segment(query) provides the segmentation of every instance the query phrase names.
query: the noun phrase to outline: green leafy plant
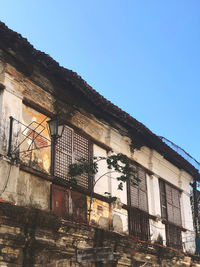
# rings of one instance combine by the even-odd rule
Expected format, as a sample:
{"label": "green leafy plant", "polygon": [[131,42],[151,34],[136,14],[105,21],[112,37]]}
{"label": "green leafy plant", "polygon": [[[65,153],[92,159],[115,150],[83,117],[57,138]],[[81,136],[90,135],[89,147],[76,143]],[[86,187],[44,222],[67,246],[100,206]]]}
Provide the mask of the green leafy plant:
{"label": "green leafy plant", "polygon": [[[116,178],[118,182],[118,190],[123,190],[123,186],[125,182],[129,181],[133,185],[138,185],[140,179],[136,175],[136,169],[132,166],[128,157],[120,153],[117,154],[111,155],[107,157],[93,157],[91,161],[87,161],[86,159],[82,158],[78,159],[77,162],[69,165],[69,171],[68,173],[70,178],[69,181],[72,187],[76,186],[78,183],[77,178],[83,174],[88,174],[88,176],[92,181],[92,186],[90,198],[90,205],[88,211],[89,219],[90,223],[90,218],[92,202],[92,198],[95,186],[100,179],[106,175],[113,173],[117,173],[119,174]],[[98,177],[97,176],[99,169],[99,163],[104,160],[107,164],[107,168],[109,170]],[[108,192],[103,193],[109,198],[111,202],[117,201],[117,197],[113,196]],[[94,181],[94,176],[96,178]]]}

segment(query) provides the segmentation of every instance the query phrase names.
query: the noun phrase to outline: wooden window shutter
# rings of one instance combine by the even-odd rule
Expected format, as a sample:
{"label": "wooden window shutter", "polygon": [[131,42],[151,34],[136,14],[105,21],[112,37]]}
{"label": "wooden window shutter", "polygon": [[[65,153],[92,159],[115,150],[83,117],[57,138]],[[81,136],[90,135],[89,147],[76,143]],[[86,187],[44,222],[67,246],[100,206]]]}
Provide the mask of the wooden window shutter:
{"label": "wooden window shutter", "polygon": [[131,206],[138,207],[139,207],[139,198],[138,187],[136,186],[130,185],[130,196]]}
{"label": "wooden window shutter", "polygon": [[147,191],[146,178],[146,174],[145,170],[140,167],[138,167],[138,178],[140,179],[139,186],[140,190]]}
{"label": "wooden window shutter", "polygon": [[64,215],[69,213],[69,211],[66,204],[65,192],[64,188],[54,185],[52,185],[52,208],[55,214],[61,217],[64,217]]}
{"label": "wooden window shutter", "polygon": [[68,219],[77,222],[87,223],[87,201],[86,196],[78,192],[72,191],[59,186],[53,185],[52,186],[52,204],[53,212],[57,215],[66,219]]}
{"label": "wooden window shutter", "polygon": [[167,209],[166,198],[165,185],[164,181],[160,180],[159,183],[160,189],[160,193],[161,209],[161,213],[162,217],[166,219],[167,217]]}
{"label": "wooden window shutter", "polygon": [[148,205],[147,196],[147,192],[144,192],[140,190],[139,193],[139,207],[141,210],[148,211]]}
{"label": "wooden window shutter", "polygon": [[[162,217],[167,219],[166,228],[166,233],[167,245],[178,249],[182,248],[181,237],[181,230],[179,226],[177,225],[181,225],[181,220],[180,199],[180,191],[162,180],[160,180],[160,187],[161,205]],[[166,213],[166,209],[167,207],[167,211]]]}
{"label": "wooden window shutter", "polygon": [[148,211],[148,207],[147,192],[146,175],[146,174],[145,170],[140,167],[138,167],[138,177],[140,180],[138,188],[139,190],[139,207],[141,210]]}
{"label": "wooden window shutter", "polygon": [[139,167],[137,169],[137,175],[140,180],[138,183],[138,185],[131,185],[130,183],[130,202],[131,206],[136,207],[142,210],[147,211],[148,211],[148,207],[147,192],[146,175],[146,171]]}
{"label": "wooden window shutter", "polygon": [[73,191],[69,191],[71,192],[72,206],[72,210],[73,220],[79,222],[86,223],[87,221],[87,203],[86,196],[78,192]]}
{"label": "wooden window shutter", "polygon": [[180,201],[180,192],[176,189],[172,188],[172,197],[174,213],[174,223],[178,225],[181,225],[181,216]]}
{"label": "wooden window shutter", "polygon": [[181,218],[180,201],[180,192],[175,188],[174,187],[167,184],[166,185],[166,195],[167,205],[168,221],[169,221],[178,225],[181,225]]}

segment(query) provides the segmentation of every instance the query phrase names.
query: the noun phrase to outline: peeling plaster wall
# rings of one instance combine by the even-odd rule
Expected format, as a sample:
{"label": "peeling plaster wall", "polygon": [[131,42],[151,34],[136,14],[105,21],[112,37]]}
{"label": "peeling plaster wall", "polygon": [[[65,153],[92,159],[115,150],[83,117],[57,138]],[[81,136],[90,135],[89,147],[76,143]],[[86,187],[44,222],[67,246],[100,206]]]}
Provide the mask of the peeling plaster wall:
{"label": "peeling plaster wall", "polygon": [[[109,204],[100,200],[93,198],[92,201],[90,219],[90,221],[92,225],[98,226],[104,229],[108,230],[110,225],[110,208]],[[90,197],[87,197],[88,208],[89,210],[90,204]]]}
{"label": "peeling plaster wall", "polygon": [[0,183],[0,198],[7,201],[14,203],[17,203],[17,197],[18,199],[17,190],[17,186],[19,174],[19,168],[18,166],[14,164],[10,164],[10,162],[3,158],[0,158],[0,178],[1,176]]}
{"label": "peeling plaster wall", "polygon": [[4,159],[0,159],[0,178],[1,176],[0,183],[0,199],[19,205],[37,207],[45,210],[49,210],[50,206],[49,207],[50,191],[50,182],[43,180],[36,176],[30,174],[21,170],[19,170],[19,166],[10,163]]}
{"label": "peeling plaster wall", "polygon": [[[6,155],[8,150],[9,129],[9,125],[10,121],[9,117],[12,116],[19,120],[21,119],[22,102],[22,98],[19,94],[15,92],[13,88],[13,84],[10,82],[11,83],[7,83],[7,87],[6,88],[1,94],[1,100],[2,104],[1,113],[1,118],[0,139],[0,153]],[[16,148],[18,143],[18,138],[20,130],[20,129],[17,124],[16,126],[13,130],[13,136],[12,149]]]}
{"label": "peeling plaster wall", "polygon": [[46,210],[50,210],[50,182],[41,179],[34,175],[33,175],[21,170],[19,173],[18,181],[17,186],[17,195],[18,193],[17,204],[19,205],[26,206],[26,205]]}
{"label": "peeling plaster wall", "polygon": [[[25,107],[22,103],[23,95],[26,89],[23,85],[24,78],[11,67],[7,66],[4,81],[5,89],[0,92],[0,113],[1,117],[0,130],[0,155],[1,153],[0,162],[0,198],[13,203],[23,205],[37,206],[43,209],[49,209],[50,191],[50,182],[45,181],[35,176],[19,170],[19,165],[15,163],[10,164],[10,160],[6,156],[8,152],[9,126],[9,117],[11,116],[26,125],[31,122],[30,118],[25,114],[25,110],[29,109],[30,114],[31,109]],[[13,121],[12,152],[14,152],[22,140],[22,127],[17,121]],[[49,171],[50,163],[50,148],[48,148],[45,153],[47,159],[45,162],[44,151],[41,152],[42,156],[41,160],[45,171]],[[35,111],[32,112],[36,114],[32,118],[37,120],[37,116],[42,118],[45,116]],[[37,100],[42,100],[44,96],[39,97],[36,93]],[[20,148],[20,149],[24,148],[24,143]],[[40,89],[40,94],[44,90]],[[45,133],[46,137],[47,133]]]}

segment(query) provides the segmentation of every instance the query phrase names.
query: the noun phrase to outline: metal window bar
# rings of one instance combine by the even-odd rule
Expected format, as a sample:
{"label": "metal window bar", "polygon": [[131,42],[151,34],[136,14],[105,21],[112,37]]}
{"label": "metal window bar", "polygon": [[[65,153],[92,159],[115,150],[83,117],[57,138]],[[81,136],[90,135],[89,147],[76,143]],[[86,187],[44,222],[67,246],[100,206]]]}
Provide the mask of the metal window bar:
{"label": "metal window bar", "polygon": [[141,240],[149,240],[150,236],[149,216],[147,213],[135,208],[131,207],[129,210],[129,227],[130,235],[132,235],[137,238]]}
{"label": "metal window bar", "polygon": [[166,232],[167,242],[167,246],[172,247],[178,249],[182,249],[182,242],[181,229],[178,227],[172,224],[168,223],[167,225],[166,223]]}

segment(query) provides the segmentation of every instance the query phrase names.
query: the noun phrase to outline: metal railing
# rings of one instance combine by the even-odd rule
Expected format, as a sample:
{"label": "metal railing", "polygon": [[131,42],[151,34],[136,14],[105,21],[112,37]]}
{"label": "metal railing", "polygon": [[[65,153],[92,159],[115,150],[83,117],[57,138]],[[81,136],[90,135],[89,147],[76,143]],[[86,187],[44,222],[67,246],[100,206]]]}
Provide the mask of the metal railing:
{"label": "metal railing", "polygon": [[159,138],[175,151],[180,155],[192,165],[199,171],[200,174],[200,162],[199,162],[187,152],[183,149],[168,139],[164,137],[160,136],[158,136]]}
{"label": "metal railing", "polygon": [[50,173],[50,161],[51,141],[46,135],[45,137],[44,131],[47,131],[46,122],[47,118],[43,119],[40,123],[36,121],[33,121],[26,125],[22,122],[10,116],[10,126],[8,146],[8,155],[14,159],[25,165],[39,170],[45,172]]}

